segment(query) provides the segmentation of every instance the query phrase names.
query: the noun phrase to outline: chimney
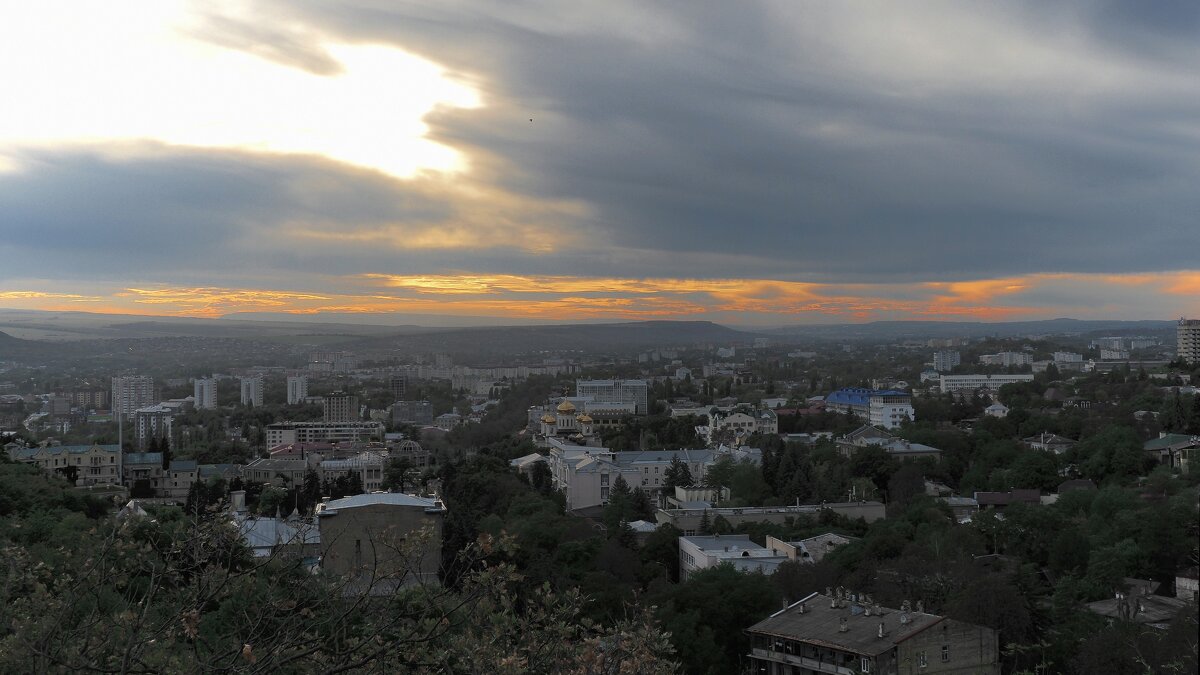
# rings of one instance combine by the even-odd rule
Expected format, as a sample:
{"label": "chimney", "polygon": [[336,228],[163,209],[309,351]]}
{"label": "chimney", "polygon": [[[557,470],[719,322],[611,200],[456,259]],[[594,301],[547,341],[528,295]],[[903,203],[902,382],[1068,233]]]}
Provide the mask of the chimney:
{"label": "chimney", "polygon": [[245,490],[236,490],[230,492],[230,509],[235,513],[243,513],[246,511],[245,500]]}
{"label": "chimney", "polygon": [[902,625],[906,625],[911,621],[907,612],[902,612],[900,618],[900,622]]}
{"label": "chimney", "polygon": [[846,617],[841,617],[838,631],[843,633],[848,632],[849,628],[848,627]]}
{"label": "chimney", "polygon": [[885,630],[885,626],[883,621],[878,622],[878,637],[883,638],[887,636],[887,632]]}
{"label": "chimney", "polygon": [[919,613],[924,613],[924,607],[923,600],[918,600],[916,604],[916,612]]}
{"label": "chimney", "polygon": [[866,616],[871,616],[872,614],[872,608],[869,604],[864,607],[864,612]]}
{"label": "chimney", "polygon": [[800,602],[798,609],[798,613],[800,614],[804,614],[808,611],[807,610],[805,602]]}
{"label": "chimney", "polygon": [[830,600],[830,608],[834,609],[838,608],[838,599],[835,597],[831,597]]}

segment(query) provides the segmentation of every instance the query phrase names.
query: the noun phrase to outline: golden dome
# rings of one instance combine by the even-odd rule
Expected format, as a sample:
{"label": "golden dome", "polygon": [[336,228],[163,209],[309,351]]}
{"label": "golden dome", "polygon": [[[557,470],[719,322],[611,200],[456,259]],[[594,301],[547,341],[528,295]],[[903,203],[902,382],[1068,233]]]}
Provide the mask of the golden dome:
{"label": "golden dome", "polygon": [[574,405],[568,400],[563,400],[557,407],[557,412],[567,413],[572,412],[576,409]]}
{"label": "golden dome", "polygon": [[542,416],[541,421],[545,423],[552,424],[556,421],[555,417],[549,414],[547,414]]}
{"label": "golden dome", "polygon": [[579,423],[589,424],[593,422],[593,420],[590,416],[585,413],[580,415],[576,418]]}

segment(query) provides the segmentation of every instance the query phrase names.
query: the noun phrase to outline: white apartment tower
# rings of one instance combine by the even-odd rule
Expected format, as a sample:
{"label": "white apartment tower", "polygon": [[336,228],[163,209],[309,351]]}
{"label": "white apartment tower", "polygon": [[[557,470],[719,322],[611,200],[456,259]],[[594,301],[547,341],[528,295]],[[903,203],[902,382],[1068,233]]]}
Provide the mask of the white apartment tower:
{"label": "white apartment tower", "polygon": [[195,407],[198,409],[215,409],[217,406],[217,400],[216,396],[217,388],[216,380],[212,378],[198,378],[194,380],[194,392],[193,397],[195,401]]}
{"label": "white apartment tower", "polygon": [[254,407],[261,407],[263,404],[263,398],[264,380],[262,374],[258,375],[246,376],[240,378],[241,388],[241,395],[240,400],[242,404]]}
{"label": "white apartment tower", "polygon": [[287,404],[292,405],[303,403],[308,394],[308,385],[307,376],[301,375],[287,377]]}
{"label": "white apartment tower", "polygon": [[1177,330],[1177,352],[1179,357],[1189,364],[1200,364],[1200,319],[1190,319],[1180,318]]}
{"label": "white apartment tower", "polygon": [[933,358],[934,370],[941,372],[946,372],[950,371],[961,363],[961,356],[959,351],[936,351]]}
{"label": "white apartment tower", "polygon": [[138,409],[152,405],[156,400],[153,378],[146,376],[119,376],[112,379],[112,407],[114,415],[120,415],[129,420]]}

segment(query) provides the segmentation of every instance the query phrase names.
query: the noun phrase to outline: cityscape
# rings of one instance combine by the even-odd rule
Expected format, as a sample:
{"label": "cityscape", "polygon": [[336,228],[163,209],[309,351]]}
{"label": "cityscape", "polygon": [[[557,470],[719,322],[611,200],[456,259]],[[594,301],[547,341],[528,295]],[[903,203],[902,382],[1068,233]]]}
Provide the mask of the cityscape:
{"label": "cityscape", "polygon": [[1200,4],[1079,1],[982,5],[937,2],[553,3],[196,0],[48,1],[0,7],[0,60],[6,95],[0,118],[0,547],[0,672],[822,675],[1183,674],[1200,670],[1200,78]]}

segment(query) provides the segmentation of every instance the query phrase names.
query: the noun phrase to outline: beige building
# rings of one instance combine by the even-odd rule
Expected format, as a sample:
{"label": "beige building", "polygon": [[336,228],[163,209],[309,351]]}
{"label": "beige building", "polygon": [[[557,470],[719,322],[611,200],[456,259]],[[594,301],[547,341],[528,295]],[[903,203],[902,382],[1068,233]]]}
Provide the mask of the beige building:
{"label": "beige building", "polygon": [[1188,319],[1180,318],[1177,330],[1177,352],[1179,357],[1189,364],[1200,364],[1200,319]]}
{"label": "beige building", "polygon": [[74,475],[76,484],[81,486],[113,484],[120,484],[119,476],[120,454],[118,445],[93,445],[66,445],[30,448],[15,448],[9,453],[11,459],[36,465],[47,473],[54,472],[67,476]]}
{"label": "beige building", "polygon": [[441,562],[442,530],[446,509],[440,500],[396,493],[371,493],[325,502],[319,505],[316,512],[321,544],[321,569],[328,574],[347,577],[369,584],[371,589],[389,590],[399,586],[420,583],[437,583],[437,575]]}

